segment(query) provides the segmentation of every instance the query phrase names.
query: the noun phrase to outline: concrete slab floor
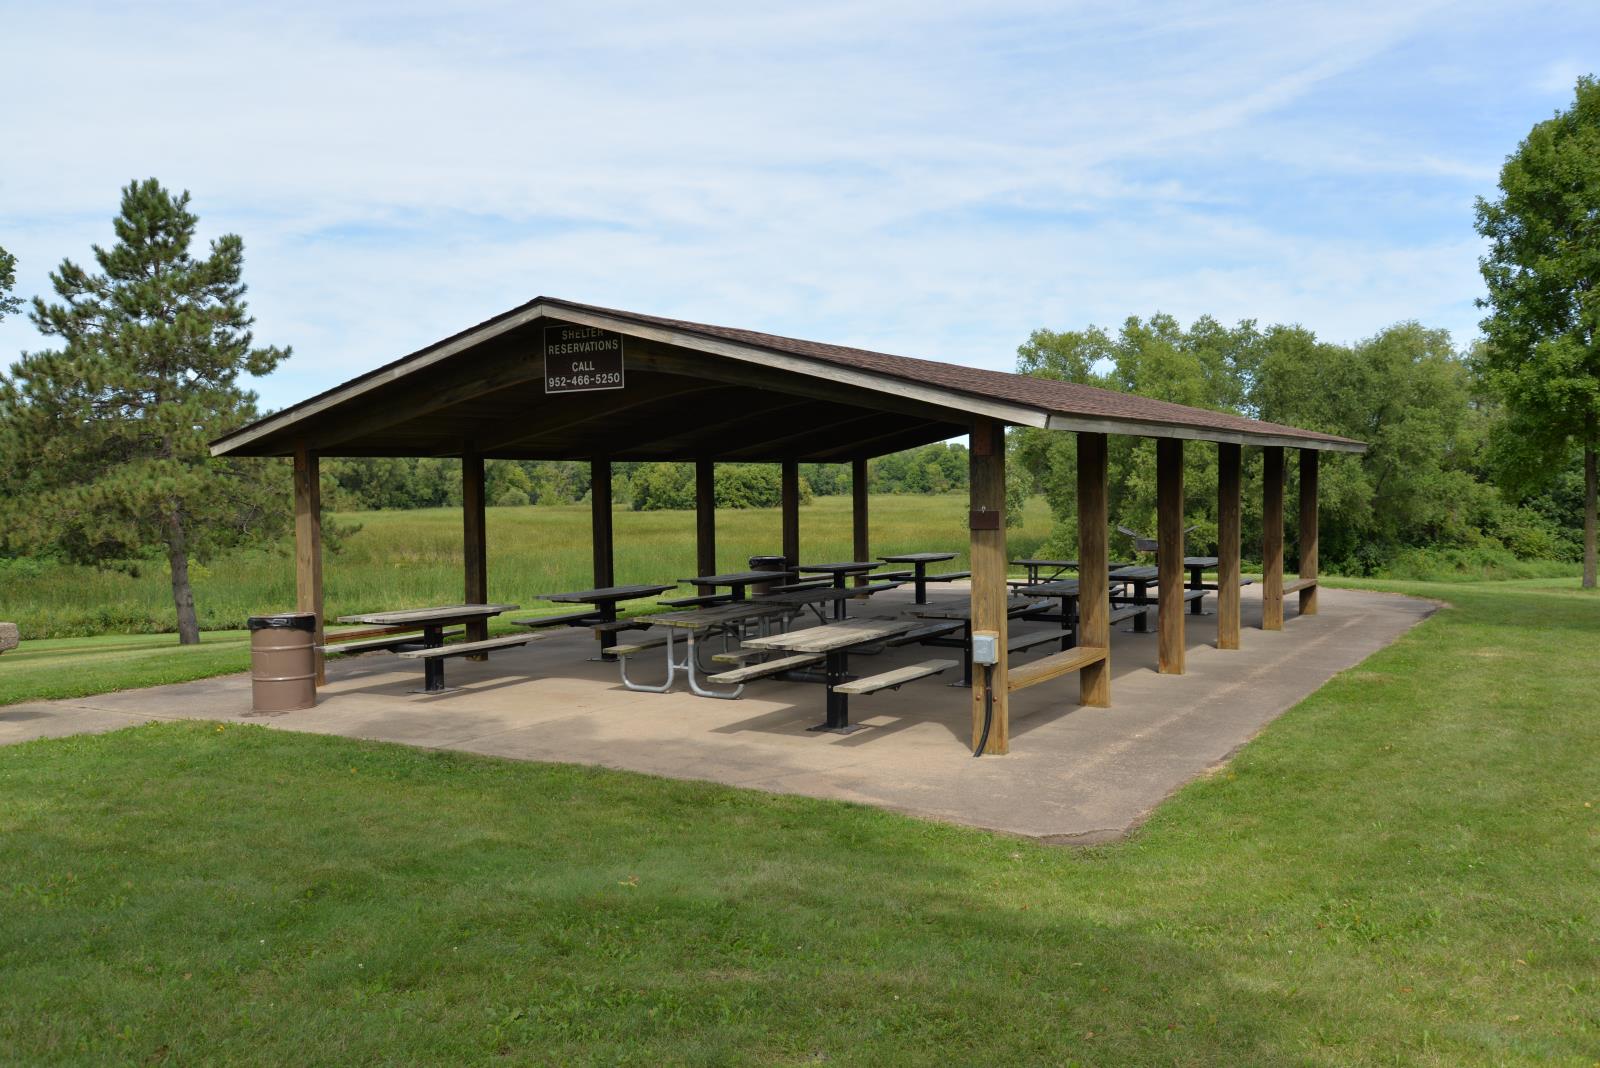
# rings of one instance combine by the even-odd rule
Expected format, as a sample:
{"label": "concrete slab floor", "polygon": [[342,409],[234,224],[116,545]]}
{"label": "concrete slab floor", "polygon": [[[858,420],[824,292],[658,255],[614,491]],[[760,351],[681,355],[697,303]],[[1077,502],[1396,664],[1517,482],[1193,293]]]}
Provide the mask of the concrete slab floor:
{"label": "concrete slab floor", "polygon": [[[1284,630],[1261,632],[1259,585],[1244,589],[1242,650],[1215,649],[1215,617],[1186,615],[1186,675],[1158,675],[1153,612],[1150,633],[1134,634],[1125,623],[1113,631],[1111,708],[1079,707],[1075,673],[1011,695],[1011,754],[972,759],[969,691],[949,685],[956,671],[851,701],[851,720],[867,728],[848,735],[808,732],[824,716],[820,685],[766,680],[751,683],[737,702],[694,697],[680,679],[675,692],[649,695],[624,689],[614,665],[588,661],[596,646],[586,631],[571,630],[482,662],[447,661],[448,694],[419,696],[420,666],[382,652],[332,661],[316,708],[269,717],[251,716],[249,677],[239,675],[72,700],[0,707],[0,744],[119,728],[152,720],[217,719],[528,760],[571,762],[869,804],[930,818],[1060,842],[1097,842],[1125,835],[1174,790],[1217,766],[1284,710],[1395,639],[1435,610],[1434,602],[1374,592],[1323,589],[1320,614],[1296,619],[1291,596]],[[956,651],[909,646],[851,662],[864,675]],[[896,590],[852,609],[857,614],[909,609],[910,590]],[[660,679],[662,653],[654,651],[639,657],[635,678]],[[965,602],[965,587],[952,584],[931,595],[941,602]],[[1016,664],[1054,650],[1048,646],[1013,660]],[[1028,622],[1013,631],[1049,626]]]}

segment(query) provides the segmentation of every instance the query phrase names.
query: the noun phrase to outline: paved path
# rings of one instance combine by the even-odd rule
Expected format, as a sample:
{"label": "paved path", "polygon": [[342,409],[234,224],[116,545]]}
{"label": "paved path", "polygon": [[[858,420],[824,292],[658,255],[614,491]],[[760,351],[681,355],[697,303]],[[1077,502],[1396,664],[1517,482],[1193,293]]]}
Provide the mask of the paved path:
{"label": "paved path", "polygon": [[[442,695],[409,694],[421,676],[417,666],[380,653],[330,663],[329,680],[315,709],[269,717],[249,715],[249,677],[240,675],[73,700],[0,707],[0,743],[115,729],[152,720],[209,718],[524,759],[580,763],[870,804],[926,817],[1063,842],[1092,842],[1123,836],[1169,793],[1224,761],[1270,721],[1331,678],[1399,637],[1437,607],[1430,602],[1390,594],[1326,589],[1318,616],[1291,619],[1279,633],[1255,630],[1261,604],[1255,586],[1245,590],[1243,649],[1224,653],[1214,648],[1214,616],[1187,617],[1187,675],[1178,678],[1155,673],[1155,634],[1113,634],[1113,705],[1106,710],[1078,707],[1073,676],[1013,694],[1011,755],[971,758],[969,694],[937,677],[852,702],[852,719],[870,728],[845,737],[805,731],[823,717],[821,687],[768,681],[751,684],[741,701],[703,700],[681,692],[653,696],[621,689],[614,666],[587,662],[594,642],[578,630],[495,656],[489,663],[450,660],[446,676],[460,690]],[[873,672],[947,651],[909,647],[862,664]],[[966,591],[954,586],[941,599],[962,601]]]}

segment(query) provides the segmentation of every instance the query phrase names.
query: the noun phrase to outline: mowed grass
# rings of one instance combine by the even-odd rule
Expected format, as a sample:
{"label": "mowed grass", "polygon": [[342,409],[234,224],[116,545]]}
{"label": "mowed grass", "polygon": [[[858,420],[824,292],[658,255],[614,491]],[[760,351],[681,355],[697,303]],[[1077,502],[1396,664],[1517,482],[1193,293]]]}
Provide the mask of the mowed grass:
{"label": "mowed grass", "polygon": [[847,805],[576,767],[515,763],[267,730],[182,723],[0,749],[0,1063],[460,1064],[1593,1065],[1600,1056],[1600,701],[1600,601],[1562,582],[1399,586],[1454,604],[1284,715],[1217,774],[1182,790],[1130,842],[1081,850],[1044,846]]}
{"label": "mowed grass", "polygon": [[[328,616],[460,601],[463,584],[461,513],[457,508],[339,514],[333,520],[361,528],[325,557],[325,608]],[[63,565],[0,567],[0,619],[18,622],[26,639],[176,632],[166,567],[153,561],[136,575]],[[575,505],[488,509],[489,591],[491,599],[534,606],[536,594],[588,588],[593,584],[589,506]],[[295,600],[292,546],[286,543],[271,550],[241,551],[193,568],[193,586],[203,631],[242,629],[247,616],[292,608]],[[961,555],[950,567],[965,569],[967,496],[958,493],[926,496],[882,496],[871,498],[871,548],[875,555],[914,551],[952,551]],[[618,583],[655,583],[697,574],[693,512],[617,512],[614,517],[615,569]],[[718,514],[718,570],[746,569],[749,556],[777,554],[782,546],[778,510],[722,510]],[[801,552],[806,562],[848,559],[852,556],[850,500],[844,497],[822,497],[801,508]],[[1013,551],[1030,553],[1050,532],[1049,510],[1042,498],[1029,501],[1022,525],[1010,531]]]}

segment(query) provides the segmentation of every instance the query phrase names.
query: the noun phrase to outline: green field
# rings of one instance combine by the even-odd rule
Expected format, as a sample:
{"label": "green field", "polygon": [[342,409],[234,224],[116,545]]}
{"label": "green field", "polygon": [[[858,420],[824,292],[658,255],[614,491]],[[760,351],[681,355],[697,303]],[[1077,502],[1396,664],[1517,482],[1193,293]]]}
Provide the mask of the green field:
{"label": "green field", "polygon": [[527,764],[216,724],[164,725],[0,749],[0,1062],[9,1064],[366,1063],[1313,1065],[1593,1065],[1600,1056],[1600,713],[1593,682],[1600,667],[1600,599],[1550,581],[1403,587],[1454,604],[1289,712],[1218,773],[1183,790],[1131,842],[1088,849],[1059,849],[853,806],[584,768]]}
{"label": "green field", "polygon": [[[361,525],[325,563],[325,608],[329,615],[459,601],[463,593],[461,515],[457,508],[339,514],[336,522]],[[164,563],[152,563],[137,576],[79,567],[22,562],[0,567],[0,617],[20,623],[25,639],[175,632],[175,617]],[[592,582],[588,505],[488,509],[490,599],[530,605],[538,593],[588,588]],[[202,630],[241,629],[247,616],[294,607],[294,575],[291,545],[239,553],[191,569]],[[695,573],[694,513],[678,511],[617,511],[614,522],[616,578],[621,583],[668,581]],[[966,555],[966,494],[874,497],[871,510],[871,543],[874,554],[947,550]],[[778,553],[782,529],[777,509],[723,510],[718,513],[719,567],[744,569],[748,556]],[[850,499],[822,496],[800,510],[803,560],[837,560],[851,557]],[[1050,518],[1043,499],[1029,501],[1023,525],[1011,531],[1012,550],[1029,553],[1049,534]]]}

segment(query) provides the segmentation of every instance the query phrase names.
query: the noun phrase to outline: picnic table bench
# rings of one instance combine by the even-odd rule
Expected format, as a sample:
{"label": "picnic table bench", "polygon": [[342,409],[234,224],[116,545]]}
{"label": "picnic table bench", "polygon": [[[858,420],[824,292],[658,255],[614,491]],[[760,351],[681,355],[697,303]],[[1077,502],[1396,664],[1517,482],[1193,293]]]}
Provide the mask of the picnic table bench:
{"label": "picnic table bench", "polygon": [[[520,636],[454,643],[446,647],[444,640],[446,630],[452,626],[485,621],[504,612],[517,610],[520,606],[515,604],[481,604],[444,606],[383,612],[339,617],[340,623],[360,623],[383,627],[422,629],[422,649],[400,651],[399,656],[406,659],[424,659],[424,687],[410,692],[445,693],[443,660],[458,656],[480,656],[494,650],[528,643],[534,636]],[[411,644],[417,639],[413,638],[395,644]],[[373,644],[371,648],[382,648],[382,644]]]}
{"label": "picnic table bench", "polygon": [[[834,588],[842,590],[847,588],[847,582],[851,575],[863,575],[879,567],[879,561],[848,561],[808,565],[801,565],[796,569],[802,573],[811,573],[831,576]],[[834,599],[834,618],[839,621],[847,617],[845,598]],[[855,588],[854,593],[861,593],[870,587],[860,586]]]}
{"label": "picnic table bench", "polygon": [[[641,621],[650,628],[660,628],[661,632],[633,641],[614,645],[610,650],[618,662],[622,684],[628,689],[642,692],[663,693],[671,689],[679,671],[685,672],[690,690],[698,696],[728,699],[739,697],[742,685],[731,691],[717,691],[702,686],[697,676],[700,667],[697,642],[716,634],[728,634],[752,621],[769,621],[790,618],[796,609],[791,606],[773,602],[769,597],[686,611],[653,615]],[[629,677],[628,661],[641,653],[659,647],[665,647],[666,678],[659,684],[641,683]],[[681,634],[685,640],[682,660],[675,654],[675,640]],[[714,675],[707,681],[727,681]]]}
{"label": "picnic table bench", "polygon": [[824,722],[806,729],[845,734],[860,728],[849,724],[848,699],[851,694],[869,694],[884,689],[894,689],[911,681],[937,674],[957,665],[954,660],[930,660],[864,678],[855,678],[848,673],[850,651],[882,642],[920,627],[917,620],[892,619],[888,620],[846,620],[746,641],[747,646],[786,651],[790,656],[711,677],[711,682],[738,681],[740,686],[751,679],[788,672],[820,662],[824,665],[821,679],[826,689],[826,714]]}
{"label": "picnic table bench", "polygon": [[[610,625],[618,623],[618,604],[624,601],[647,598],[676,588],[675,584],[650,584],[617,586],[540,595],[540,599],[560,603],[593,605],[592,612],[576,614],[573,626],[593,626],[598,634],[601,660],[608,659],[608,653],[617,642],[617,630],[634,629],[647,625],[639,621],[627,621],[620,627]],[[523,625],[537,625],[538,620],[518,621]]]}
{"label": "picnic table bench", "polygon": [[[926,589],[928,582],[949,582],[970,577],[971,571],[955,571],[937,574],[928,574],[929,564],[954,559],[957,554],[953,552],[921,552],[883,556],[879,559],[886,563],[908,563],[912,565],[910,576],[914,586],[914,604],[927,604]],[[905,572],[895,572],[895,577],[905,577]],[[881,574],[873,577],[891,577]]]}

